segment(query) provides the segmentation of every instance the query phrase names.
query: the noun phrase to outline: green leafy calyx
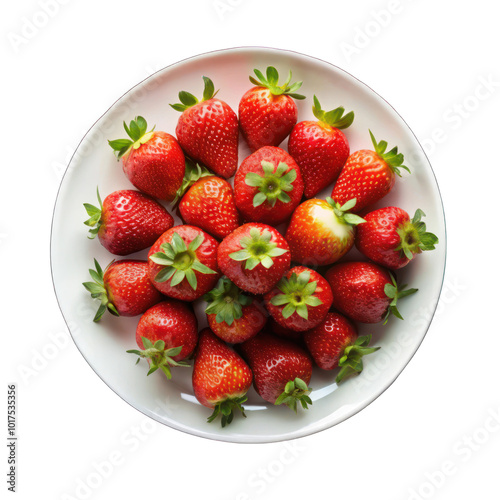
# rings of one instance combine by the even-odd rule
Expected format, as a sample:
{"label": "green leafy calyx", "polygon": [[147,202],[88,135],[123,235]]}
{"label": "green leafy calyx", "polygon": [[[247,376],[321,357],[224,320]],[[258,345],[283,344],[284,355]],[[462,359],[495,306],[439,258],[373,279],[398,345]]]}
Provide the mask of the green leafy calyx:
{"label": "green leafy calyx", "polygon": [[275,206],[277,200],[286,203],[291,201],[290,197],[287,193],[293,190],[292,183],[297,179],[297,173],[294,167],[289,170],[289,166],[284,162],[280,162],[276,168],[273,163],[263,160],[261,163],[263,175],[253,172],[247,173],[245,177],[245,184],[251,187],[259,188],[253,199],[253,206],[258,207],[267,201],[271,207]]}
{"label": "green leafy calyx", "polygon": [[206,420],[210,423],[214,421],[220,413],[221,417],[221,426],[224,427],[232,422],[234,417],[234,411],[239,410],[242,414],[242,416],[246,418],[246,415],[243,408],[242,404],[247,400],[247,396],[240,396],[242,397],[230,398],[216,404],[213,412],[211,416]]}
{"label": "green leafy calyx", "polygon": [[303,409],[308,409],[308,405],[312,405],[312,401],[309,395],[312,390],[303,380],[298,377],[287,383],[282,394],[277,398],[274,404],[277,405],[285,404],[296,413],[297,411],[297,402],[300,402]]}
{"label": "green leafy calyx", "polygon": [[287,319],[296,312],[300,317],[306,320],[308,319],[308,307],[316,307],[324,303],[318,297],[314,295],[317,287],[317,281],[309,282],[311,275],[309,271],[304,271],[298,275],[293,272],[290,278],[283,277],[276,286],[282,293],[275,295],[270,301],[273,306],[285,306],[282,310],[283,317]]}
{"label": "green leafy calyx", "polygon": [[366,222],[363,218],[355,214],[349,213],[349,209],[350,210],[355,207],[358,199],[354,198],[349,200],[341,206],[338,202],[327,196],[326,200],[331,207],[333,211],[339,222],[354,226]]}
{"label": "green leafy calyx", "polygon": [[99,207],[86,203],[83,204],[90,218],[83,223],[90,227],[88,239],[94,239],[98,233],[103,223],[102,216],[102,212],[103,206],[101,198],[99,193],[99,189],[97,187],[97,196]]}
{"label": "green leafy calyx", "polygon": [[[116,316],[120,316],[115,306],[112,302],[108,294],[108,291],[104,282],[104,272],[95,258],[94,260],[95,270],[89,268],[89,273],[93,280],[92,282],[84,282],[83,285],[90,293],[92,298],[99,299],[101,303],[97,311],[93,320],[95,322],[99,321],[107,310],[112,314]],[[114,262],[112,261],[107,267],[106,269]]]}
{"label": "green leafy calyx", "polygon": [[363,364],[362,357],[372,353],[380,349],[380,347],[368,347],[371,340],[371,334],[357,338],[353,344],[345,348],[344,352],[339,361],[339,366],[341,369],[336,378],[336,382],[339,383],[348,376],[354,374],[359,374],[363,369]]}
{"label": "green leafy calyx", "polygon": [[196,251],[204,241],[204,236],[200,233],[191,242],[188,246],[176,231],[170,243],[163,243],[161,246],[161,251],[155,253],[149,257],[151,261],[164,267],[156,275],[154,279],[157,282],[165,282],[171,278],[170,285],[172,287],[176,286],[186,279],[193,290],[197,290],[197,279],[196,272],[204,274],[216,274],[216,272],[200,262],[197,256]]}
{"label": "green leafy calyx", "polygon": [[127,350],[126,352],[138,355],[137,363],[143,358],[150,359],[150,368],[147,374],[148,376],[160,368],[169,380],[172,377],[170,367],[173,366],[189,366],[189,363],[181,361],[176,361],[172,358],[180,354],[183,346],[165,349],[165,342],[162,340],[158,340],[153,344],[150,339],[142,336],[142,341],[144,346],[144,350],[136,350],[138,349]]}
{"label": "green leafy calyx", "polygon": [[154,132],[154,128],[147,133],[147,121],[141,116],[137,117],[131,121],[129,127],[124,120],[123,125],[125,130],[130,139],[121,139],[108,141],[109,144],[114,151],[118,160],[132,149],[138,149],[143,144],[149,141],[152,137]]}
{"label": "green leafy calyx", "polygon": [[184,91],[179,92],[178,97],[181,102],[174,104],[170,104],[171,107],[177,111],[183,112],[193,106],[199,103],[212,99],[216,95],[218,91],[216,91],[213,83],[211,79],[203,75],[204,84],[204,88],[203,97],[201,101],[191,93]]}
{"label": "green leafy calyx", "polygon": [[239,288],[226,277],[222,277],[218,282],[215,288],[202,297],[208,304],[205,311],[207,315],[215,314],[217,323],[225,323],[230,326],[233,324],[234,320],[240,319],[243,315],[243,307],[252,304],[252,298],[243,294]]}
{"label": "green leafy calyx", "polygon": [[383,324],[387,323],[388,319],[391,314],[402,320],[404,319],[401,315],[397,308],[397,300],[417,292],[419,289],[405,289],[407,285],[398,286],[394,275],[390,273],[392,284],[387,283],[384,288],[384,292],[388,298],[392,299],[389,305],[388,309],[384,318]]}
{"label": "green leafy calyx", "polygon": [[257,77],[257,80],[252,76],[249,77],[250,81],[256,86],[268,88],[273,95],[288,95],[292,98],[302,100],[306,96],[296,93],[302,85],[302,81],[293,83],[291,83],[292,73],[290,70],[287,81],[283,85],[279,86],[279,74],[275,67],[269,66],[266,70],[266,77],[258,69],[254,69],[254,72]]}
{"label": "green leafy calyx", "polygon": [[387,163],[394,173],[401,177],[401,173],[400,169],[405,169],[409,173],[411,173],[409,168],[403,164],[404,160],[404,156],[402,153],[398,153],[398,147],[396,146],[388,152],[386,151],[388,144],[386,141],[377,142],[371,130],[369,130],[370,135],[374,149],[377,154],[381,159]]}
{"label": "green leafy calyx", "polygon": [[175,207],[187,190],[199,180],[204,177],[213,176],[214,174],[204,167],[199,165],[198,163],[194,163],[189,160],[186,160],[185,167],[185,174],[181,185],[176,193],[176,195],[172,203]]}
{"label": "green leafy calyx", "polygon": [[415,254],[435,249],[435,245],[439,243],[438,237],[434,234],[426,231],[426,225],[421,219],[425,214],[421,209],[417,209],[412,220],[403,224],[396,230],[401,239],[400,243],[396,249],[400,251],[402,255],[411,260]]}
{"label": "green leafy calyx", "polygon": [[348,128],[353,122],[354,118],[354,112],[352,111],[344,115],[345,110],[343,107],[339,107],[333,110],[326,112],[322,110],[319,101],[315,95],[314,97],[314,104],[312,110],[314,115],[320,122],[329,126],[333,128],[342,129]]}
{"label": "green leafy calyx", "polygon": [[245,261],[245,269],[252,270],[259,264],[268,269],[274,264],[273,258],[285,254],[288,250],[278,247],[277,243],[271,241],[272,237],[272,233],[266,228],[261,232],[257,227],[252,227],[249,232],[249,236],[246,236],[240,239],[241,250],[229,254],[230,258],[236,261]]}

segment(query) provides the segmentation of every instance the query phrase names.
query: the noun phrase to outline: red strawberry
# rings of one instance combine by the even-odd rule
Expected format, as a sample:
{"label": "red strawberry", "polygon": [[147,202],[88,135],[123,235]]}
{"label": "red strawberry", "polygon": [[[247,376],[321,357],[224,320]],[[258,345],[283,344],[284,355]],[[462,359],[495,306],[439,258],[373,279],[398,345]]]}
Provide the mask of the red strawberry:
{"label": "red strawberry", "polygon": [[258,394],[265,400],[276,405],[285,404],[296,412],[298,401],[305,410],[308,404],[313,404],[308,394],[312,391],[308,386],[312,373],[312,362],[307,352],[293,342],[285,339],[276,337],[266,332],[262,332],[249,340],[237,346],[242,353],[243,357],[247,360],[254,375],[254,386]]}
{"label": "red strawberry", "polygon": [[176,134],[179,142],[183,149],[193,160],[201,162],[217,174],[225,178],[233,177],[238,163],[238,139],[239,133],[237,116],[234,112],[224,101],[214,98],[215,94],[213,82],[208,77],[203,77],[205,86],[201,103],[194,95],[184,91],[179,92],[180,103],[171,105],[175,110],[182,112],[176,128]]}
{"label": "red strawberry", "polygon": [[137,362],[142,358],[146,358],[150,364],[148,375],[160,368],[170,380],[171,376],[170,366],[189,366],[189,364],[181,362],[192,354],[198,341],[198,326],[196,317],[192,309],[188,304],[172,299],[168,299],[148,309],[140,319],[136,332],[136,341],[140,350],[130,350],[126,352],[135,354],[139,356]]}
{"label": "red strawberry", "polygon": [[101,302],[94,318],[95,322],[99,321],[107,310],[115,316],[135,316],[141,314],[154,305],[162,300],[162,295],[150,282],[148,274],[148,262],[136,260],[125,260],[109,263],[104,272],[95,258],[94,260],[96,270],[88,269],[93,281],[82,284],[91,294],[92,298],[98,298]]}
{"label": "red strawberry", "polygon": [[367,347],[371,339],[371,335],[359,337],[355,325],[345,317],[335,312],[329,312],[322,323],[315,328],[304,333],[304,340],[309,351],[317,365],[324,370],[332,370],[340,366],[341,369],[336,378],[336,382],[340,383],[345,377],[355,373],[359,373],[363,370],[362,356],[378,351],[379,347],[371,348]]}
{"label": "red strawberry", "polygon": [[174,225],[174,221],[172,217],[164,207],[148,196],[133,190],[124,190],[116,191],[107,196],[102,203],[98,189],[97,192],[99,207],[84,203],[84,206],[90,218],[84,223],[91,228],[89,238],[93,239],[97,235],[102,245],[111,253],[117,255],[127,255],[150,247],[159,236]]}
{"label": "red strawberry", "polygon": [[253,221],[277,225],[285,221],[299,204],[303,193],[303,182],[299,168],[291,156],[280,148],[267,146],[258,150],[244,160],[237,171],[234,181],[236,204],[241,213],[247,221]]}
{"label": "red strawberry", "polygon": [[355,205],[355,200],[351,200],[342,206],[330,198],[326,200],[314,199],[308,200],[299,205],[293,214],[285,236],[290,246],[293,261],[312,266],[332,264],[346,254],[354,244],[355,230],[354,226],[365,221],[358,216],[347,212]]}
{"label": "red strawberry", "polygon": [[244,295],[238,287],[227,278],[223,277],[219,281],[216,287],[205,295],[203,298],[208,304],[205,310],[210,328],[218,337],[227,342],[232,344],[242,342],[257,334],[266,324],[267,317],[263,310],[259,307],[251,297]]}
{"label": "red strawberry", "polygon": [[264,297],[266,307],[275,321],[285,328],[296,331],[305,331],[313,328],[323,321],[333,301],[331,288],[325,279],[315,271],[302,266],[291,268],[271,291],[267,293]]}
{"label": "red strawberry", "polygon": [[181,148],[173,136],[161,131],[153,131],[147,132],[147,122],[143,117],[139,116],[132,120],[128,128],[124,121],[124,127],[130,139],[123,139],[108,141],[110,145],[116,154],[118,159],[122,159],[124,172],[133,185],[145,193],[156,198],[172,201],[177,191],[181,185],[185,169],[185,159]]}
{"label": "red strawberry", "polygon": [[149,269],[149,274],[151,281],[156,288],[167,296],[187,301],[193,301],[199,298],[214,287],[220,276],[217,266],[217,251],[218,243],[214,238],[197,227],[188,225],[181,225],[166,231],[154,244],[148,253]]}
{"label": "red strawberry", "polygon": [[245,395],[252,384],[252,372],[242,358],[213,334],[208,327],[201,331],[195,357],[192,378],[194,393],[199,402],[203,405],[215,409],[207,421],[212,422],[220,413],[222,427],[232,422],[235,409],[241,411],[246,418],[242,405],[247,399]]}
{"label": "red strawberry", "polygon": [[400,208],[394,207],[387,207],[370,212],[364,216],[366,223],[359,226],[355,241],[356,247],[367,257],[377,263],[394,270],[406,266],[415,255],[424,251],[435,249],[438,239],[435,235],[426,231],[426,224],[420,220],[425,215],[422,210],[417,209],[414,216],[411,220],[407,212]]}
{"label": "red strawberry", "polygon": [[325,277],[330,284],[333,294],[333,306],[342,313],[355,320],[365,323],[377,323],[382,321],[386,323],[390,314],[403,319],[397,308],[397,300],[418,291],[415,289],[405,290],[406,285],[398,286],[394,277],[389,271],[375,264],[368,262],[346,262],[334,265],[327,272]]}
{"label": "red strawberry", "polygon": [[183,186],[178,194],[181,198],[179,209],[181,216],[186,224],[194,224],[220,240],[236,229],[241,223],[240,216],[236,207],[232,186],[225,180],[208,173],[207,169],[203,169],[198,165],[194,166],[187,164],[185,180]]}
{"label": "red strawberry", "polygon": [[292,75],[291,71],[285,85],[278,86],[279,76],[277,70],[271,66],[266,69],[266,78],[258,69],[253,70],[258,80],[250,76],[250,81],[256,86],[247,91],[240,101],[238,109],[240,129],[252,152],[266,146],[278,146],[290,133],[297,120],[298,111],[294,99],[305,99],[305,97],[295,93],[301,86],[303,82],[298,82],[290,85]]}
{"label": "red strawberry", "polygon": [[398,153],[398,148],[396,147],[386,153],[387,145],[386,141],[377,142],[370,130],[371,138],[375,151],[367,150],[360,150],[350,155],[332,191],[332,196],[338,203],[343,204],[355,197],[357,201],[353,211],[358,212],[367,206],[377,202],[390,192],[395,183],[395,174],[401,176],[400,168],[410,171],[403,163],[404,157],[402,153]]}
{"label": "red strawberry", "polygon": [[262,294],[270,290],[290,267],[290,254],[288,244],[278,231],[272,227],[264,224],[254,223],[249,223],[241,226],[223,240],[219,246],[217,256],[218,265],[221,271],[242,290],[255,294]]}
{"label": "red strawberry", "polygon": [[303,121],[297,124],[292,131],[288,144],[288,151],[298,164],[304,180],[304,196],[309,199],[313,197],[322,190],[337,179],[349,155],[349,142],[341,130],[350,126],[355,118],[352,111],[343,116],[344,108],[340,107],[328,112],[323,111],[317,98],[315,95],[313,110],[314,116],[320,121]]}

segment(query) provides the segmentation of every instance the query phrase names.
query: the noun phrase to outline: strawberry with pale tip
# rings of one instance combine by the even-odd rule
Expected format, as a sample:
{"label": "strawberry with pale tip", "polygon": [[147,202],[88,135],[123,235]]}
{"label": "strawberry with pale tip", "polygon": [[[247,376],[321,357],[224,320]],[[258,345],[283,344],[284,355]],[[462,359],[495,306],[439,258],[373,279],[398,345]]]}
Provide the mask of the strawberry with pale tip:
{"label": "strawberry with pale tip", "polygon": [[118,160],[122,160],[124,172],[132,184],[141,191],[153,197],[168,201],[172,201],[181,185],[185,170],[185,159],[184,154],[176,139],[171,135],[165,132],[152,130],[147,133],[147,122],[142,116],[138,116],[127,125],[123,123],[126,132],[130,139],[121,139],[107,141],[117,156]]}
{"label": "strawberry with pale tip", "polygon": [[142,358],[147,359],[150,366],[147,376],[159,369],[171,380],[172,375],[170,367],[175,366],[190,366],[184,360],[192,354],[197,344],[198,338],[198,325],[196,317],[192,309],[188,304],[172,299],[168,299],[152,307],[143,314],[136,329],[136,340],[139,350],[135,349],[126,352],[138,355],[137,364]]}
{"label": "strawberry with pale tip", "polygon": [[318,98],[314,96],[313,114],[319,121],[303,121],[296,124],[291,133],[288,143],[288,151],[298,164],[304,181],[304,196],[309,199],[313,197],[322,190],[337,179],[349,155],[350,150],[348,141],[341,129],[346,129],[351,125],[354,119],[354,115],[352,111],[344,115],[345,109],[340,107],[328,112],[322,110]]}
{"label": "strawberry with pale tip", "polygon": [[181,146],[188,156],[194,160],[202,163],[215,173],[225,178],[233,177],[238,163],[238,139],[239,133],[237,116],[227,103],[215,97],[216,93],[212,79],[203,76],[204,86],[203,97],[201,101],[188,92],[183,91],[179,92],[179,103],[169,105],[174,109],[181,112],[176,128],[176,135]]}
{"label": "strawberry with pale tip", "polygon": [[207,422],[213,422],[220,414],[222,428],[233,421],[235,411],[240,411],[243,417],[247,417],[242,406],[247,399],[246,394],[252,383],[253,375],[246,362],[220,339],[207,327],[200,332],[199,341],[195,353],[192,377],[192,383],[195,397],[203,405],[214,410]]}
{"label": "strawberry with pale tip", "polygon": [[198,227],[187,225],[180,225],[166,231],[155,243],[151,248],[148,255],[149,269],[149,274],[152,284],[161,292],[170,297],[186,301],[194,301],[202,296],[214,287],[220,276],[217,265],[217,241],[211,236]]}
{"label": "strawberry with pale tip", "polygon": [[354,246],[355,232],[355,226],[363,223],[364,219],[350,212],[356,204],[356,198],[341,205],[329,197],[325,200],[317,199],[307,200],[297,207],[292,216],[284,238],[289,242],[292,260],[305,265],[314,266],[328,265],[334,263],[347,253]]}

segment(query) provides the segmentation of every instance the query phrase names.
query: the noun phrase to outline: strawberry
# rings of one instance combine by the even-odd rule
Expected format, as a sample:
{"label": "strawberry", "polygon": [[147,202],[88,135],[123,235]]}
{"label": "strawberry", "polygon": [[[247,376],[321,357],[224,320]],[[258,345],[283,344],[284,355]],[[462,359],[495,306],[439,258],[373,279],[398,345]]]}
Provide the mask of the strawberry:
{"label": "strawberry", "polygon": [[323,370],[332,370],[340,366],[341,368],[336,378],[336,382],[340,383],[345,377],[355,373],[360,373],[363,369],[362,356],[378,351],[379,347],[368,348],[372,335],[359,337],[355,325],[345,317],[335,312],[329,312],[322,323],[313,329],[304,333],[304,338],[307,348],[317,365]]}
{"label": "strawberry", "polygon": [[173,299],[168,299],[147,310],[140,319],[136,332],[136,340],[139,350],[130,350],[126,352],[138,355],[137,363],[142,358],[146,358],[150,366],[149,375],[160,368],[169,380],[172,376],[170,366],[190,366],[185,362],[181,362],[192,354],[198,341],[198,326],[196,317],[190,305]]}
{"label": "strawberry", "polygon": [[347,262],[336,264],[329,269],[325,276],[331,287],[333,294],[333,305],[336,309],[350,318],[365,323],[377,323],[382,321],[386,323],[391,313],[398,318],[403,319],[397,308],[398,300],[417,291],[417,289],[411,289],[405,290],[406,285],[398,287],[394,275],[382,267],[370,262]]}
{"label": "strawberry", "polygon": [[370,212],[364,216],[366,223],[359,226],[355,240],[355,244],[359,251],[371,260],[388,268],[395,270],[405,266],[412,260],[415,255],[428,250],[433,250],[438,242],[437,236],[426,231],[426,224],[420,220],[425,216],[423,210],[417,209],[414,216],[411,220],[407,212],[397,207],[387,207]]}
{"label": "strawberry", "polygon": [[327,281],[315,271],[299,265],[289,270],[273,289],[264,296],[266,308],[276,322],[285,328],[296,331],[305,331],[315,327],[322,322],[332,304],[333,299],[331,289]]}
{"label": "strawberry", "polygon": [[150,247],[162,233],[171,228],[174,224],[173,218],[164,207],[148,196],[135,190],[124,190],[116,191],[107,196],[102,203],[98,190],[97,189],[98,207],[85,203],[84,206],[90,218],[84,223],[90,227],[89,238],[93,239],[97,235],[102,245],[111,253],[117,255],[127,255]]}
{"label": "strawberry", "polygon": [[355,204],[356,200],[350,200],[342,206],[330,198],[326,200],[316,199],[308,200],[299,205],[293,214],[286,232],[285,238],[289,243],[293,261],[310,266],[317,266],[331,264],[335,262],[348,252],[354,243],[355,233],[355,226],[364,222],[363,218],[348,212]]}
{"label": "strawberry", "polygon": [[[181,199],[179,206],[180,214],[186,224],[194,224],[220,240],[239,227],[241,218],[236,207],[232,186],[225,180],[208,173],[208,171],[198,165],[193,166],[188,163],[186,169],[186,174],[183,186],[178,194]],[[187,188],[187,192],[183,194],[182,190]]]}
{"label": "strawberry", "polygon": [[276,337],[266,332],[261,332],[244,343],[238,345],[238,349],[247,361],[254,375],[254,386],[258,394],[265,400],[276,405],[285,404],[296,412],[298,401],[305,410],[312,402],[309,396],[312,389],[308,387],[312,372],[312,360],[306,351],[293,342],[285,339]]}
{"label": "strawberry", "polygon": [[123,123],[126,132],[130,139],[121,139],[108,141],[118,159],[122,159],[123,169],[130,182],[141,191],[153,197],[169,201],[173,200],[177,191],[181,185],[185,170],[185,160],[183,152],[175,138],[166,132],[152,130],[147,133],[147,122],[143,117],[139,116],[132,120],[129,127]]}
{"label": "strawberry", "polygon": [[186,301],[195,301],[214,287],[220,275],[217,266],[217,241],[211,236],[195,226],[181,225],[168,230],[157,240],[151,248],[148,255],[149,267],[149,275],[152,283],[159,291],[170,297]]}
{"label": "strawberry", "polygon": [[344,108],[340,107],[328,112],[322,110],[318,98],[314,96],[313,114],[320,121],[303,121],[295,125],[291,133],[288,144],[288,150],[299,166],[304,182],[304,198],[312,198],[319,192],[337,179],[349,155],[349,142],[341,130],[350,126],[354,119],[354,113],[351,111],[344,116]]}
{"label": "strawberry", "polygon": [[238,163],[238,139],[239,133],[237,116],[231,108],[223,101],[215,98],[214,83],[208,78],[203,76],[204,84],[203,98],[201,102],[193,95],[184,91],[179,92],[180,103],[171,105],[173,109],[181,112],[176,129],[176,134],[179,142],[186,154],[194,160],[202,163],[215,173],[225,178],[233,177]]}
{"label": "strawberry", "polygon": [[195,396],[202,405],[214,409],[212,415],[208,418],[208,422],[212,422],[220,413],[222,427],[232,422],[235,410],[241,411],[243,416],[246,417],[242,405],[247,399],[245,395],[252,384],[252,372],[243,359],[213,334],[208,327],[201,331],[195,355],[192,377],[192,382]]}
{"label": "strawberry", "polygon": [[269,66],[266,71],[266,78],[258,69],[253,70],[258,79],[249,76],[250,81],[256,86],[246,92],[240,100],[238,112],[240,129],[248,145],[252,152],[266,146],[278,146],[290,133],[297,120],[298,111],[294,99],[305,99],[305,96],[295,93],[301,87],[302,82],[290,84],[292,76],[291,71],[285,84],[279,86],[279,75],[275,67]]}
{"label": "strawberry", "polygon": [[398,152],[397,146],[386,153],[387,145],[386,141],[377,142],[371,131],[369,131],[375,151],[367,150],[356,151],[349,156],[332,191],[332,196],[338,203],[343,204],[355,197],[357,201],[353,211],[357,213],[365,207],[378,201],[390,192],[395,183],[396,175],[401,176],[400,168],[410,172],[409,168],[403,165],[404,155]]}
{"label": "strawberry", "polygon": [[241,226],[228,236],[220,243],[217,254],[217,260],[220,270],[241,289],[253,294],[262,294],[273,288],[290,266],[290,253],[288,244],[278,231],[270,226],[258,223],[248,223]]}
{"label": "strawberry", "polygon": [[219,281],[216,287],[208,293],[204,295],[203,299],[208,303],[205,311],[207,315],[209,325],[212,330],[218,337],[227,342],[232,344],[242,342],[257,334],[266,324],[267,317],[263,310],[258,306],[252,298],[242,293],[240,289],[226,277],[222,277]]}
{"label": "strawberry", "polygon": [[236,174],[234,181],[236,204],[239,210],[247,221],[253,221],[277,225],[287,220],[293,211],[298,205],[302,197],[304,187],[299,167],[290,155],[280,148],[268,146],[260,149],[252,154],[243,161]]}
{"label": "strawberry", "polygon": [[94,318],[95,322],[99,321],[107,310],[115,316],[135,316],[141,314],[154,305],[162,300],[162,294],[151,284],[148,274],[148,263],[144,261],[132,260],[113,261],[103,270],[95,258],[94,261],[96,270],[88,269],[93,281],[82,284],[91,294],[92,298],[98,298],[101,302]]}

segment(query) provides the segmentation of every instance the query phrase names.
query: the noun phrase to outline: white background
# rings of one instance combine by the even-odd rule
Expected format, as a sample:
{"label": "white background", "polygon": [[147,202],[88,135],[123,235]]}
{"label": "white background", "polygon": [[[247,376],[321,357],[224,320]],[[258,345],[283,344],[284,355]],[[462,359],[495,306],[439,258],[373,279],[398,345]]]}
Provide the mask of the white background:
{"label": "white background", "polygon": [[[91,499],[162,497],[245,499],[303,498],[324,494],[328,498],[373,499],[377,500],[499,498],[500,428],[498,290],[496,211],[500,93],[498,13],[487,0],[467,4],[450,0],[305,1],[272,2],[263,0],[147,1],[47,0],[44,13],[43,0],[25,0],[4,5],[0,50],[4,68],[1,81],[2,149],[0,252],[2,259],[1,300],[3,315],[2,410],[5,415],[6,383],[18,384],[18,499]],[[448,264],[441,302],[426,339],[411,362],[390,389],[360,413],[334,428],[293,442],[262,445],[239,445],[215,442],[180,433],[149,420],[115,395],[91,370],[71,340],[55,300],[50,276],[49,243],[52,210],[64,168],[82,136],[118,97],[154,71],[179,60],[205,51],[243,45],[257,45],[291,49],[329,61],[352,73],[384,97],[403,116],[427,150],[443,195],[448,229]],[[1,470],[6,472],[7,448],[2,445]],[[8,489],[3,471],[1,489]]]}

